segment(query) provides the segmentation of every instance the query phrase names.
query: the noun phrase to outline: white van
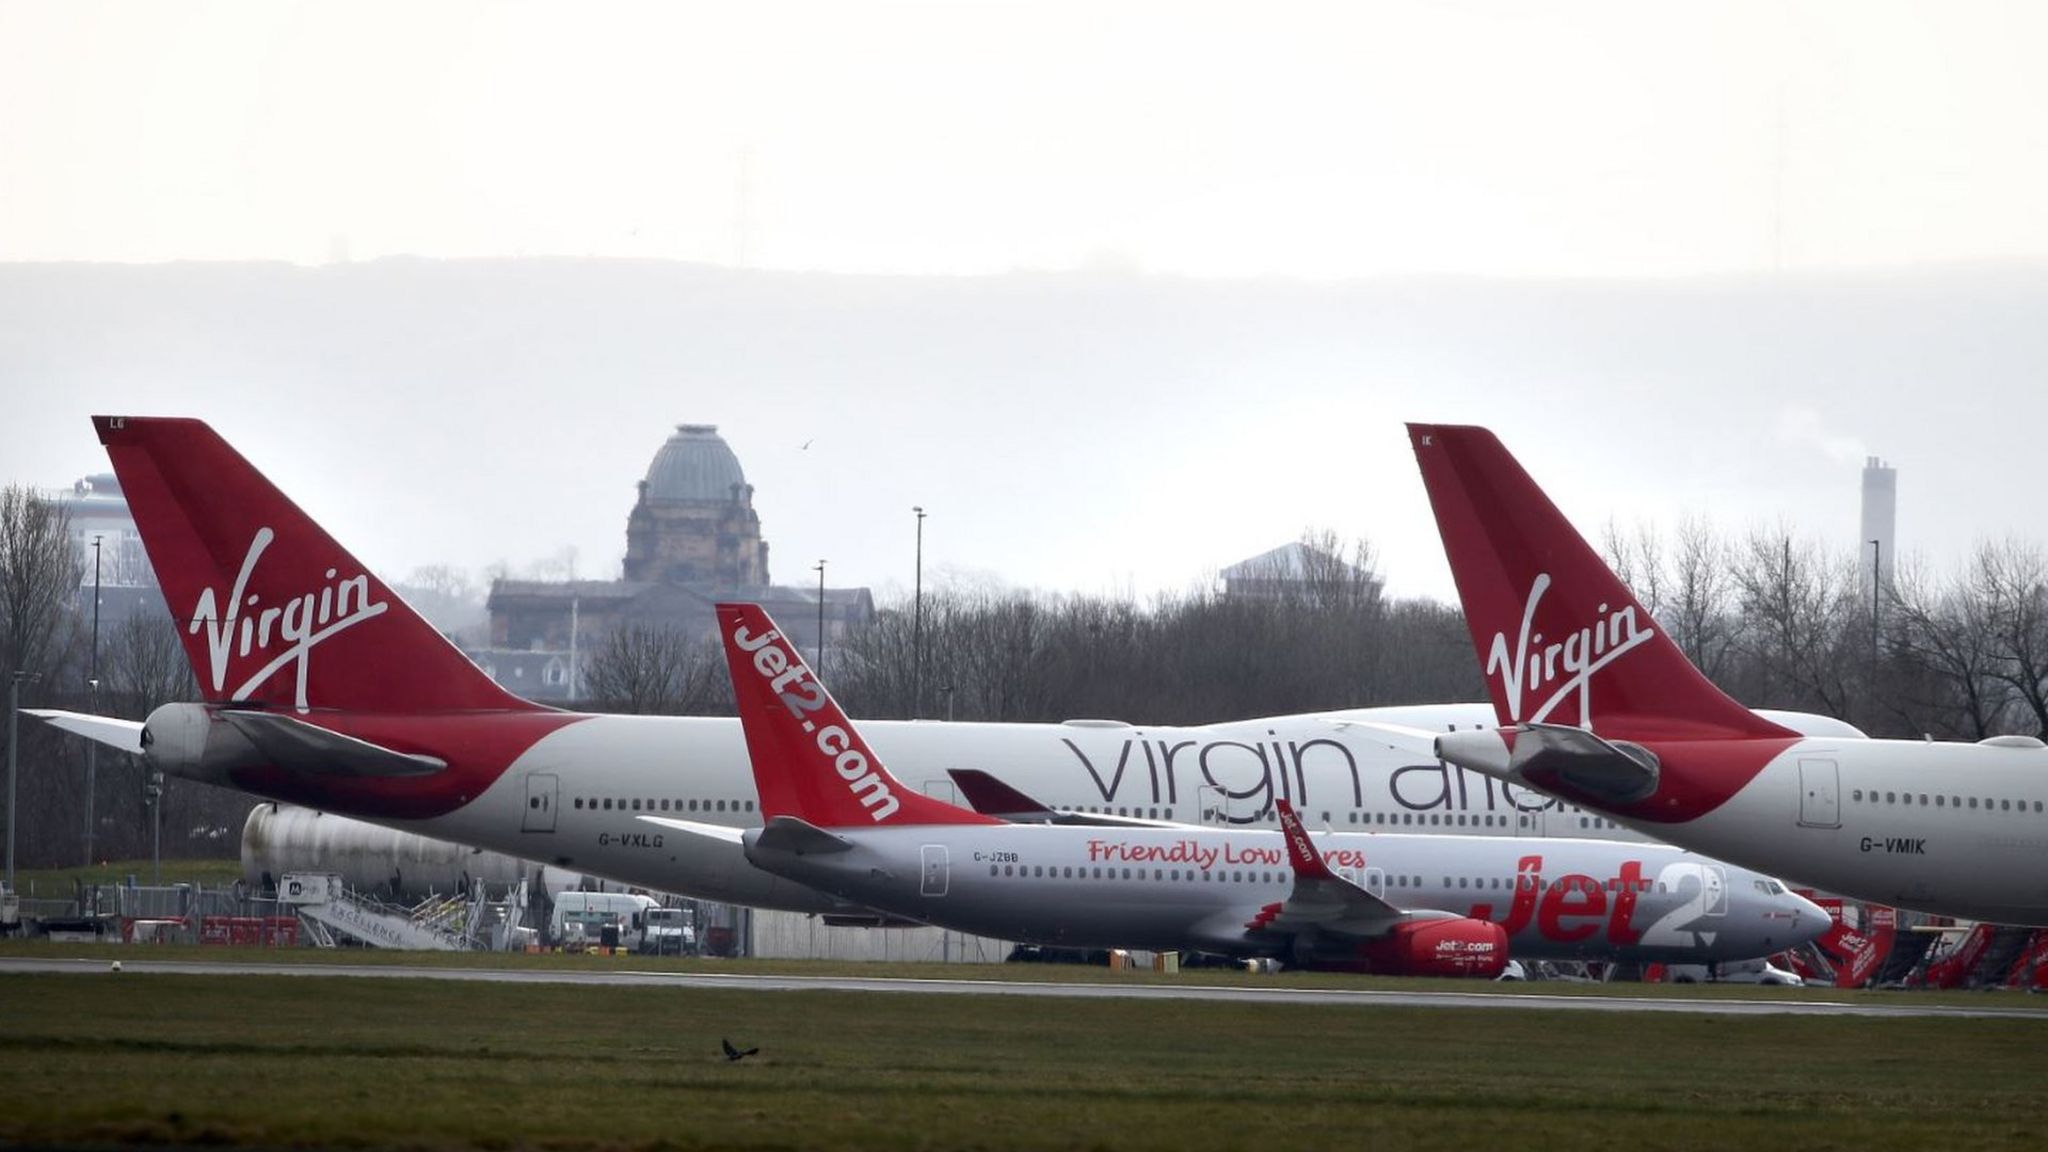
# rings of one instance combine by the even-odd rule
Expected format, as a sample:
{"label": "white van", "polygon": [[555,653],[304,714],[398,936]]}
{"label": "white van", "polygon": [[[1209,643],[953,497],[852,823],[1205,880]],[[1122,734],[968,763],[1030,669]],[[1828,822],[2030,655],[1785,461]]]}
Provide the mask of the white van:
{"label": "white van", "polygon": [[550,939],[567,946],[595,947],[602,944],[606,928],[616,929],[617,946],[631,950],[639,945],[644,931],[646,911],[659,907],[658,901],[644,894],[633,894],[571,891],[556,894],[550,921]]}

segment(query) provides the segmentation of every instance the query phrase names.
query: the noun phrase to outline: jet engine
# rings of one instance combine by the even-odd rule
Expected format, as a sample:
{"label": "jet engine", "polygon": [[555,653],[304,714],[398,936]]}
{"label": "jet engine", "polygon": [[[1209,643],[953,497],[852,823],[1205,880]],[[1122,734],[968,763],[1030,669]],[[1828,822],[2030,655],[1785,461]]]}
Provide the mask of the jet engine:
{"label": "jet engine", "polygon": [[155,771],[230,788],[229,770],[260,765],[264,759],[242,734],[223,721],[207,706],[194,703],[167,703],[154,710],[146,720],[140,739],[144,761]]}
{"label": "jet engine", "polygon": [[1508,936],[1500,924],[1466,917],[1403,922],[1381,937],[1364,944],[1359,951],[1367,969],[1375,974],[1495,978],[1505,969],[1509,957]]}

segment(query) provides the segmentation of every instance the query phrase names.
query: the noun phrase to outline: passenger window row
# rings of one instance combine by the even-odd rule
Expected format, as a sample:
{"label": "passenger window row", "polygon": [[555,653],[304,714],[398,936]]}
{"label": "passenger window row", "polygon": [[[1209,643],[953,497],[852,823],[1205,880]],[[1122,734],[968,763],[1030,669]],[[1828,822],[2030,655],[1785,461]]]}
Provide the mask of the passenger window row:
{"label": "passenger window row", "polygon": [[[1198,870],[1088,866],[1061,866],[989,864],[989,876],[997,878],[1115,880],[1183,883],[1190,882],[1250,882],[1274,884],[1289,882],[1290,874],[1266,870]],[[1601,881],[1588,877],[1568,877],[1554,882],[1524,873],[1511,880],[1500,877],[1442,877],[1442,888],[1543,891],[1555,888],[1583,892],[1624,890],[1624,883],[1616,877]],[[1402,874],[1385,877],[1384,885],[1399,889],[1423,887],[1422,877]],[[1625,886],[1638,892],[1665,891],[1664,885],[1639,878]]]}
{"label": "passenger window row", "polygon": [[573,800],[573,808],[580,810],[606,811],[717,812],[754,812],[755,802],[751,800],[658,798],[590,798],[578,797]]}
{"label": "passenger window row", "polygon": [[[1951,795],[1888,791],[1882,793],[1872,789],[1868,794],[1868,802],[1874,804],[1927,806],[1976,810],[1980,810],[1980,798]],[[2031,802],[2031,813],[2044,812],[2044,802],[1985,797],[1981,799],[1981,811],[2027,812]],[[1866,794],[1863,789],[1854,789],[1852,793],[1852,802],[1865,802]]]}

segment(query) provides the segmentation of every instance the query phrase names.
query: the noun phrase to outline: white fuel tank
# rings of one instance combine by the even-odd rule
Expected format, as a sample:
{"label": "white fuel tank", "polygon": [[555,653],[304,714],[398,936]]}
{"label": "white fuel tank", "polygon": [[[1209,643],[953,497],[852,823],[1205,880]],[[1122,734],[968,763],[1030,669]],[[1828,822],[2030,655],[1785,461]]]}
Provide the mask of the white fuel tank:
{"label": "white fuel tank", "polygon": [[538,863],[317,811],[266,802],[253,808],[245,822],[241,848],[243,878],[253,889],[262,887],[266,873],[273,882],[289,872],[338,873],[350,889],[409,904],[431,895],[455,895],[480,882],[501,889],[523,879],[543,885],[550,899],[559,892],[585,887],[583,876]]}

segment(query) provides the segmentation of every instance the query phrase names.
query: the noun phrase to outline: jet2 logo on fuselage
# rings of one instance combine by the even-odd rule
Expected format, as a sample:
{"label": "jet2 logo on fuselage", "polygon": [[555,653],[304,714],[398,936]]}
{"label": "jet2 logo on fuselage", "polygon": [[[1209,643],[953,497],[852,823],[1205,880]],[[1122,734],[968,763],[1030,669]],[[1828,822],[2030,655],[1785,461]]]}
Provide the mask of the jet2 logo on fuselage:
{"label": "jet2 logo on fuselage", "polygon": [[[312,650],[339,632],[385,613],[389,602],[370,603],[370,583],[366,573],[338,580],[337,568],[325,569],[326,587],[287,598],[281,603],[262,607],[260,594],[245,594],[257,563],[276,536],[269,526],[255,532],[223,609],[213,588],[201,589],[187,633],[205,631],[213,693],[241,701],[287,664],[297,663],[295,706],[300,711],[308,710],[307,677]],[[270,654],[274,641],[289,645],[229,692],[226,685],[230,661]]]}

